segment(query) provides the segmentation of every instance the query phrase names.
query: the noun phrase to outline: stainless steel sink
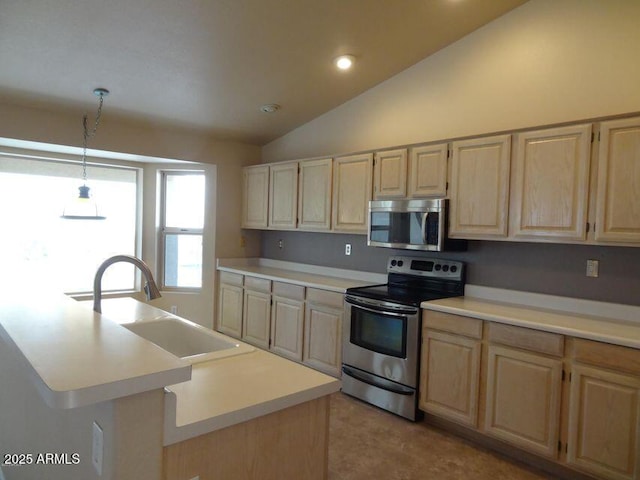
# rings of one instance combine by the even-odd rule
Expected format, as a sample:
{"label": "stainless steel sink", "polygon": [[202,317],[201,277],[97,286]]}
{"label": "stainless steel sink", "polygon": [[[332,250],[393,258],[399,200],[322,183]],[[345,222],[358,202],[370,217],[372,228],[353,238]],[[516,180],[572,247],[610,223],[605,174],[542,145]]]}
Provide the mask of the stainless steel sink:
{"label": "stainless steel sink", "polygon": [[153,343],[176,356],[194,363],[203,362],[237,355],[252,352],[255,348],[214,331],[188,321],[174,317],[169,316],[148,320],[143,320],[128,324],[121,325],[143,338]]}

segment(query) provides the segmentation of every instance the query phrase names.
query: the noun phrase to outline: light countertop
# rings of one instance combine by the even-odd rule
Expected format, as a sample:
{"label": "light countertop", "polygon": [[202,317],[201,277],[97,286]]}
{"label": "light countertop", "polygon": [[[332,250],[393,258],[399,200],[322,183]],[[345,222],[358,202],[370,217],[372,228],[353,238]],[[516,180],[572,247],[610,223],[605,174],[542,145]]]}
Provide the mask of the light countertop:
{"label": "light countertop", "polygon": [[525,327],[624,346],[635,348],[640,348],[640,323],[578,313],[570,313],[514,304],[492,301],[466,296],[423,302],[421,306],[425,309],[466,316],[483,320]]}
{"label": "light countertop", "polygon": [[165,400],[165,428],[164,443],[168,445],[216,430],[230,426],[333,393],[340,389],[342,383],[337,379],[265,351],[257,349],[253,352],[194,365],[190,381],[167,387],[168,394]]}
{"label": "light countertop", "polygon": [[287,282],[308,287],[322,289],[342,293],[348,288],[388,282],[386,274],[337,269],[325,267],[264,259],[252,258],[248,259],[218,259],[217,270],[253,276],[270,280]]}
{"label": "light countertop", "polygon": [[65,295],[38,291],[37,296],[30,290],[17,289],[9,293],[5,291],[0,301],[0,342],[16,356],[48,405],[55,408],[75,408],[163,387],[190,379],[191,365],[123,328],[105,315],[98,314]]}

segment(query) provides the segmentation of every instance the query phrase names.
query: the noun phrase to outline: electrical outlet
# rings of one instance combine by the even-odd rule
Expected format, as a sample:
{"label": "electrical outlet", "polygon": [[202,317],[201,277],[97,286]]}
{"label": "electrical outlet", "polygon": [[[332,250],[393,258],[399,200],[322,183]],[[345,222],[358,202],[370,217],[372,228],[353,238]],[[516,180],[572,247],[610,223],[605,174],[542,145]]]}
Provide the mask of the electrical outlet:
{"label": "electrical outlet", "polygon": [[284,242],[281,238],[278,242],[278,245],[279,249],[283,249],[284,245]]}
{"label": "electrical outlet", "polygon": [[345,244],[345,255],[351,255],[351,244]]}
{"label": "electrical outlet", "polygon": [[245,236],[241,236],[240,239],[240,248],[245,248],[246,246],[246,238]]}
{"label": "electrical outlet", "polygon": [[588,277],[598,277],[599,275],[599,261],[597,260],[587,260],[586,275]]}
{"label": "electrical outlet", "polygon": [[170,308],[170,312],[175,315],[177,315],[177,307],[176,305],[172,305]]}
{"label": "electrical outlet", "polygon": [[104,443],[103,431],[99,425],[94,421],[93,424],[92,447],[92,462],[95,469],[100,477],[102,473],[103,455]]}

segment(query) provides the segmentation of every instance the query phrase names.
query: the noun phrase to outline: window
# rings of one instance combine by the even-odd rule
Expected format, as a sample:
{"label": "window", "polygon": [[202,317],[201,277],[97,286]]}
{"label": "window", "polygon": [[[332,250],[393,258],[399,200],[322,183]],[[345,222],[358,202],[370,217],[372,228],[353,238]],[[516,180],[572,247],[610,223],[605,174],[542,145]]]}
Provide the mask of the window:
{"label": "window", "polygon": [[161,281],[163,289],[197,289],[202,287],[203,231],[205,214],[205,174],[200,171],[165,171],[162,175],[161,242]]}
{"label": "window", "polygon": [[[4,232],[0,237],[0,263],[4,275],[42,280],[59,287],[66,293],[88,293],[92,291],[95,272],[101,263],[110,256],[118,254],[136,255],[137,194],[138,168],[88,164],[88,185],[91,189],[91,194],[100,207],[100,214],[106,216],[106,220],[69,220],[60,218],[65,205],[78,195],[78,187],[82,185],[81,166],[75,162],[4,155],[0,154],[0,220]],[[136,274],[132,265],[116,264],[108,269],[103,279],[103,291],[131,290],[135,288]]]}

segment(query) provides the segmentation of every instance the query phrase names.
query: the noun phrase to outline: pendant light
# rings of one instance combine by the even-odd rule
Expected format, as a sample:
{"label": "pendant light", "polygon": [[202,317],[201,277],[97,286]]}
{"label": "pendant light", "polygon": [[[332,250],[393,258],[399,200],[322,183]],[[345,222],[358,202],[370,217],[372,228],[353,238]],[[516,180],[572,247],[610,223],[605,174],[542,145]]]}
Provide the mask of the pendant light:
{"label": "pendant light", "polygon": [[90,132],[87,125],[87,115],[85,114],[83,118],[83,150],[82,157],[83,179],[83,185],[78,188],[80,194],[71,203],[65,206],[61,218],[76,220],[103,220],[107,217],[99,215],[97,206],[90,195],[90,188],[86,185],[87,181],[87,175],[86,154],[88,138],[93,137],[96,133],[99,124],[104,97],[108,95],[109,91],[103,88],[96,88],[93,92],[99,99],[99,104],[93,128]]}

